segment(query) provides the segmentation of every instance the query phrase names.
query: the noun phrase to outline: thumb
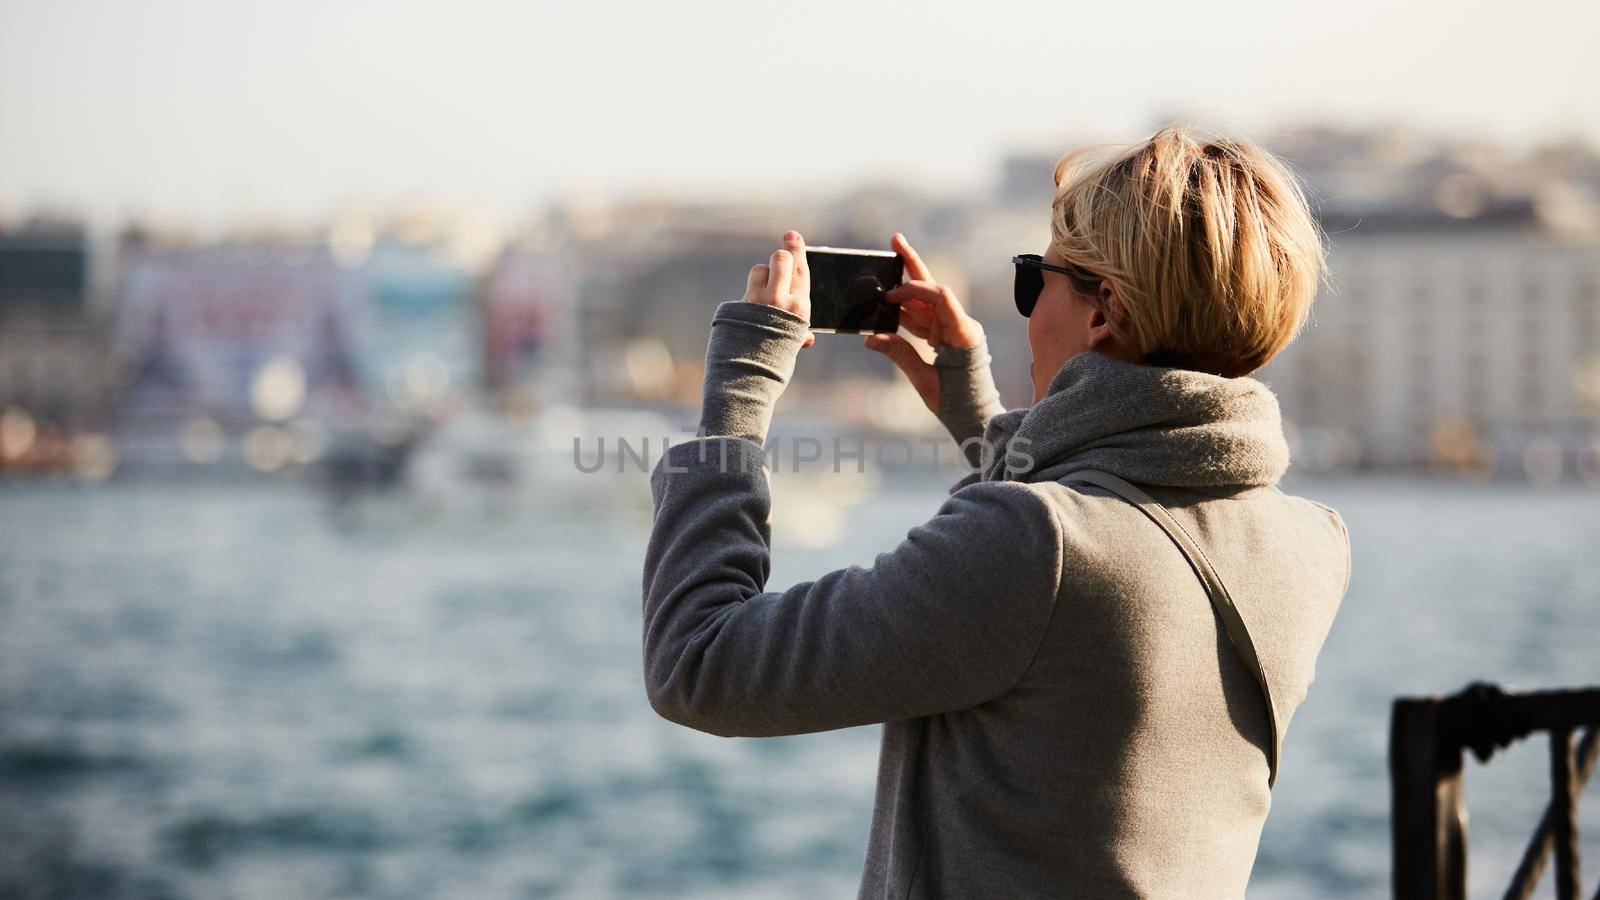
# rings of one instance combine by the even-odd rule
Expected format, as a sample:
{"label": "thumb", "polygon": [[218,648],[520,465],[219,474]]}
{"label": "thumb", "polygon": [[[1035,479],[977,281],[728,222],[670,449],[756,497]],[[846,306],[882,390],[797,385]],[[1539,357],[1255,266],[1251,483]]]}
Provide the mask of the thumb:
{"label": "thumb", "polygon": [[939,382],[933,366],[922,358],[915,346],[897,334],[875,334],[866,337],[865,346],[890,358],[907,377],[909,382],[930,409],[936,411],[939,403]]}
{"label": "thumb", "polygon": [[865,344],[868,348],[887,356],[902,370],[915,381],[926,371],[931,369],[931,364],[925,361],[913,345],[898,334],[874,334],[866,337]]}
{"label": "thumb", "polygon": [[923,363],[922,359],[910,343],[897,334],[871,334],[865,340],[865,347],[887,356],[903,369],[910,364]]}

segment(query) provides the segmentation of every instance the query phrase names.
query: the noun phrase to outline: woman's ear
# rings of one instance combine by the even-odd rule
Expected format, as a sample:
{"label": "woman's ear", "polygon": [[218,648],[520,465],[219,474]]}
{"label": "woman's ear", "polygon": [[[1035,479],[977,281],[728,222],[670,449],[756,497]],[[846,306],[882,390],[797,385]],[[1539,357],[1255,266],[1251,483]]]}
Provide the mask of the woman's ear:
{"label": "woman's ear", "polygon": [[1121,349],[1119,334],[1121,326],[1125,320],[1126,312],[1116,288],[1107,280],[1102,280],[1094,312],[1090,320],[1090,349],[1117,355]]}

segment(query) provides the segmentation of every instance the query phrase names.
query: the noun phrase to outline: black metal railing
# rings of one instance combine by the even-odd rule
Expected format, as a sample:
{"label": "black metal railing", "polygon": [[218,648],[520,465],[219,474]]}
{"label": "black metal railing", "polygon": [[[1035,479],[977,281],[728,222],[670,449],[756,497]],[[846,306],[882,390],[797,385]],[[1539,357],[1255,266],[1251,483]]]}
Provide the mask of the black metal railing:
{"label": "black metal railing", "polygon": [[[1505,895],[1508,900],[1530,897],[1554,851],[1556,896],[1562,900],[1581,900],[1576,797],[1594,769],[1600,750],[1600,689],[1511,694],[1491,684],[1477,683],[1450,697],[1402,698],[1394,702],[1390,735],[1394,896],[1403,900],[1459,900],[1466,895],[1466,830],[1462,788],[1463,751],[1469,748],[1484,763],[1498,749],[1535,731],[1549,732],[1553,795]],[[1574,747],[1574,735],[1583,732]]]}

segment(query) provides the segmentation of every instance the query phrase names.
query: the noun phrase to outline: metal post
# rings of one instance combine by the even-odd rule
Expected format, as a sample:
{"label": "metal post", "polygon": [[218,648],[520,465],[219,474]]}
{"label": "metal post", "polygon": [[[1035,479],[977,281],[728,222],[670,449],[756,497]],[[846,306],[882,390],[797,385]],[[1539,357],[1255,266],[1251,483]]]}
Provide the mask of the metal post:
{"label": "metal post", "polygon": [[1553,729],[1551,733],[1550,754],[1553,792],[1551,808],[1555,812],[1553,836],[1556,862],[1555,875],[1557,897],[1561,900],[1580,900],[1579,889],[1580,880],[1579,871],[1578,830],[1576,820],[1576,796],[1574,748],[1571,729]]}
{"label": "metal post", "polygon": [[1397,699],[1392,711],[1390,757],[1392,793],[1393,891],[1398,900],[1465,900],[1465,821],[1461,790],[1462,753],[1458,746],[1444,746],[1440,739],[1440,703],[1439,699]]}

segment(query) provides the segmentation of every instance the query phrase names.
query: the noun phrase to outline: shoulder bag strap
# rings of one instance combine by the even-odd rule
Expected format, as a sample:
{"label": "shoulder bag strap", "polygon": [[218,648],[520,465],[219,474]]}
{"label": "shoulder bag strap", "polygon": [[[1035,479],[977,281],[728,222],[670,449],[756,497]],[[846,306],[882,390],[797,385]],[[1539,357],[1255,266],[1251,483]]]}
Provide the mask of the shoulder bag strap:
{"label": "shoulder bag strap", "polygon": [[1216,614],[1223,624],[1233,645],[1258,683],[1265,702],[1271,733],[1271,745],[1269,749],[1269,788],[1275,784],[1281,739],[1269,685],[1250,634],[1223,581],[1197,543],[1167,509],[1139,488],[1125,480],[1102,471],[1085,469],[1075,471],[1063,477],[1061,481],[1089,483],[1111,492],[1136,507],[1163,530],[1186,557],[1208,593]]}

